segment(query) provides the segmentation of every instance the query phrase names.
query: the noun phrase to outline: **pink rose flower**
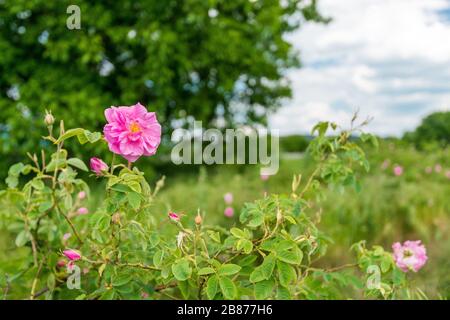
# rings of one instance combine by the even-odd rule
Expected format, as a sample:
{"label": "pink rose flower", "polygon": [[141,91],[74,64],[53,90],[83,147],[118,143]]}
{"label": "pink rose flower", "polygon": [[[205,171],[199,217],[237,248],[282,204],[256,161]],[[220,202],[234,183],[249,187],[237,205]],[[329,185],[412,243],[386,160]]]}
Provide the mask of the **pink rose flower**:
{"label": "pink rose flower", "polygon": [[231,204],[233,201],[233,194],[229,192],[224,195],[224,200],[226,204]]}
{"label": "pink rose flower", "polygon": [[230,218],[234,216],[234,209],[232,207],[228,207],[224,210],[224,214],[225,216]]}
{"label": "pink rose flower", "polygon": [[403,167],[399,165],[396,165],[393,170],[395,176],[401,176],[403,173]]}
{"label": "pink rose flower", "polygon": [[71,233],[65,233],[62,238],[65,242],[66,241],[71,237]]}
{"label": "pink rose flower", "polygon": [[85,215],[89,213],[89,210],[87,208],[83,207],[79,208],[77,211],[78,215]]}
{"label": "pink rose flower", "polygon": [[80,191],[82,192],[79,192],[77,196],[79,200],[84,200],[86,197],[86,192],[84,191]]}
{"label": "pink rose flower", "polygon": [[80,259],[81,258],[81,254],[76,251],[71,249],[66,249],[68,250],[64,250],[63,253],[70,261],[76,261]]}
{"label": "pink rose flower", "polygon": [[170,213],[168,215],[171,220],[177,222],[180,220],[180,216],[176,213],[172,212],[168,212]]}
{"label": "pink rose flower", "polygon": [[261,180],[263,181],[267,181],[268,180],[270,176],[268,175],[261,174],[260,177]]}
{"label": "pink rose flower", "polygon": [[418,241],[405,241],[402,246],[398,241],[392,245],[394,258],[396,264],[402,271],[407,272],[411,270],[416,272],[424,266],[428,258],[426,254],[426,249],[424,245],[422,245],[420,240]]}
{"label": "pink rose flower", "polygon": [[97,174],[97,175],[101,175],[109,169],[108,165],[100,159],[95,157],[94,157],[90,159],[90,166],[91,170]]}
{"label": "pink rose flower", "polygon": [[109,146],[110,151],[114,153],[122,156],[130,162],[134,162],[142,156],[151,156],[155,154],[160,143],[161,139],[161,127],[157,120],[155,112],[148,112],[146,108],[138,102],[136,105],[130,106],[112,107],[105,110],[105,116],[108,122],[104,128],[104,134]]}

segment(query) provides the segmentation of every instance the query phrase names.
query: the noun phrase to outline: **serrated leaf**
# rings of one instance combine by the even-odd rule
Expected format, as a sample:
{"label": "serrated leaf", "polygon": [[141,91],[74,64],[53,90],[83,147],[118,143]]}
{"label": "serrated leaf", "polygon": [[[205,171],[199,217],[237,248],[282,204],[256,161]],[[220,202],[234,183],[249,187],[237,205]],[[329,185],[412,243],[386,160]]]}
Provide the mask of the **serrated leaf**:
{"label": "serrated leaf", "polygon": [[25,245],[30,239],[28,232],[24,230],[22,230],[17,236],[15,240],[15,243],[17,247],[21,247]]}
{"label": "serrated leaf", "polygon": [[89,170],[88,168],[83,161],[77,158],[71,158],[67,160],[67,163],[72,166],[84,171],[88,172]]}
{"label": "serrated leaf", "polygon": [[241,269],[241,267],[235,264],[225,264],[221,266],[218,271],[219,276],[230,275],[232,275],[238,273]]}
{"label": "serrated leaf", "polygon": [[201,268],[198,272],[199,277],[201,275],[206,275],[211,274],[215,272],[213,268],[209,267],[203,267],[205,268]]}
{"label": "serrated leaf", "polygon": [[235,298],[237,294],[237,289],[235,285],[232,280],[227,277],[220,277],[219,279],[219,283],[221,291],[225,299],[231,300]]}
{"label": "serrated leaf", "polygon": [[271,254],[267,256],[266,256],[263,262],[260,266],[256,267],[254,271],[251,273],[250,277],[250,281],[253,282],[258,282],[269,279],[271,276],[273,272],[275,265],[276,260],[275,255]]}
{"label": "serrated leaf", "polygon": [[153,263],[155,267],[159,268],[162,264],[164,257],[164,251],[160,250],[157,250],[154,255],[153,258]]}
{"label": "serrated leaf", "polygon": [[282,286],[286,287],[296,279],[297,275],[294,268],[290,265],[286,263],[279,260],[277,262],[277,268],[279,281]]}
{"label": "serrated leaf", "polygon": [[172,265],[172,272],[175,278],[180,281],[184,281],[190,278],[191,274],[192,274],[192,270],[189,263],[186,259],[181,259],[176,262],[176,263]]}
{"label": "serrated leaf", "polygon": [[80,128],[76,128],[74,129],[70,129],[68,130],[53,143],[56,144],[57,144],[70,138],[84,133],[84,129]]}
{"label": "serrated leaf", "polygon": [[206,292],[208,299],[212,300],[215,296],[217,293],[219,284],[218,279],[216,275],[213,275],[208,279],[206,288]]}
{"label": "serrated leaf", "polygon": [[280,251],[279,253],[277,250],[277,258],[282,261],[291,264],[299,265],[301,262],[303,257],[303,253],[302,252],[298,247],[294,247],[293,249]]}
{"label": "serrated leaf", "polygon": [[268,279],[270,280],[266,280],[258,282],[254,285],[254,289],[255,297],[258,300],[262,300],[266,299],[272,294],[274,287],[275,283],[273,279]]}

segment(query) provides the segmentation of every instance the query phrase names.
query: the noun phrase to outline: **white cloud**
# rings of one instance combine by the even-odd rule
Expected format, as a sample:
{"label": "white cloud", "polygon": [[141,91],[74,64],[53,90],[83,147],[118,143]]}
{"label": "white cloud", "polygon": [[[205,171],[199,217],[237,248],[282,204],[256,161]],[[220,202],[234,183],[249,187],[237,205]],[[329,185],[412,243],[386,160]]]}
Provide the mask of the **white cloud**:
{"label": "white cloud", "polygon": [[353,111],[360,107],[362,115],[372,115],[374,120],[367,129],[382,135],[398,135],[417,126],[424,115],[436,110],[450,109],[450,25],[436,12],[450,8],[450,2],[445,0],[322,0],[318,2],[323,14],[331,16],[334,21],[328,25],[307,24],[299,31],[293,34],[289,39],[301,52],[304,68],[290,72],[288,76],[292,80],[294,97],[270,119],[271,128],[280,129],[282,133],[307,133],[316,121],[327,119],[344,123],[348,122]]}

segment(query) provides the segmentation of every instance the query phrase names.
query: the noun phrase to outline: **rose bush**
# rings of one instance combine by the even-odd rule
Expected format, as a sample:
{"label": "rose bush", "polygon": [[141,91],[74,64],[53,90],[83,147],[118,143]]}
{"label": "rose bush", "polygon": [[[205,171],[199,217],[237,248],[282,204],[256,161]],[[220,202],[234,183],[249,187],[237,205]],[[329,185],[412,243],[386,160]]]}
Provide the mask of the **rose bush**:
{"label": "rose bush", "polygon": [[[108,122],[103,134],[79,128],[66,131],[61,120],[58,135],[54,135],[54,123],[47,123],[49,132],[45,139],[54,144],[55,152],[49,156],[43,152],[29,154],[30,162],[14,164],[9,170],[6,190],[0,191],[0,222],[15,238],[16,270],[0,268],[0,282],[6,298],[87,299],[241,299],[317,299],[346,298],[346,291],[350,286],[367,297],[392,299],[424,296],[420,290],[412,287],[406,278],[407,271],[417,272],[426,262],[425,247],[418,242],[394,243],[395,255],[379,246],[367,248],[364,240],[354,245],[355,263],[336,266],[321,266],[318,260],[325,256],[332,240],[318,228],[322,213],[321,204],[324,189],[331,185],[357,185],[355,166],[370,169],[364,152],[351,135],[362,128],[353,124],[350,130],[341,130],[335,123],[323,122],[313,128],[316,135],[308,150],[317,163],[316,170],[306,179],[299,175],[293,177],[291,194],[266,194],[262,199],[246,204],[239,214],[237,224],[229,230],[217,225],[210,225],[199,204],[199,212],[153,212],[152,203],[165,182],[163,178],[152,188],[134,162],[140,157],[154,155],[160,142],[161,129],[155,115],[139,105],[108,109],[105,114]],[[70,157],[64,146],[75,137],[80,144],[93,143],[125,158],[126,164],[116,160],[108,164],[92,155],[90,164],[95,184],[104,179],[105,189],[95,208],[86,209],[86,201],[90,194],[88,184],[78,177],[78,171],[89,171],[83,160]],[[231,218],[234,214],[232,194],[226,194],[224,200],[228,207],[224,214]],[[378,143],[374,137],[361,132],[359,136],[361,142]],[[75,275],[79,277],[80,286],[69,286]]]}

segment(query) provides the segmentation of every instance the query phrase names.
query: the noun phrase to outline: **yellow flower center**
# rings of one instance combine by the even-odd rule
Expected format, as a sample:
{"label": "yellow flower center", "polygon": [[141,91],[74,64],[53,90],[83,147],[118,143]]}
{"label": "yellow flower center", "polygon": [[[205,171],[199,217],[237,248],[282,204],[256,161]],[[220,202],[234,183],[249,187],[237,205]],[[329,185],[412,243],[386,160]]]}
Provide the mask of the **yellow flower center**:
{"label": "yellow flower center", "polygon": [[132,122],[130,126],[130,128],[129,128],[132,133],[136,133],[140,132],[140,128],[141,129],[138,123],[136,122]]}

